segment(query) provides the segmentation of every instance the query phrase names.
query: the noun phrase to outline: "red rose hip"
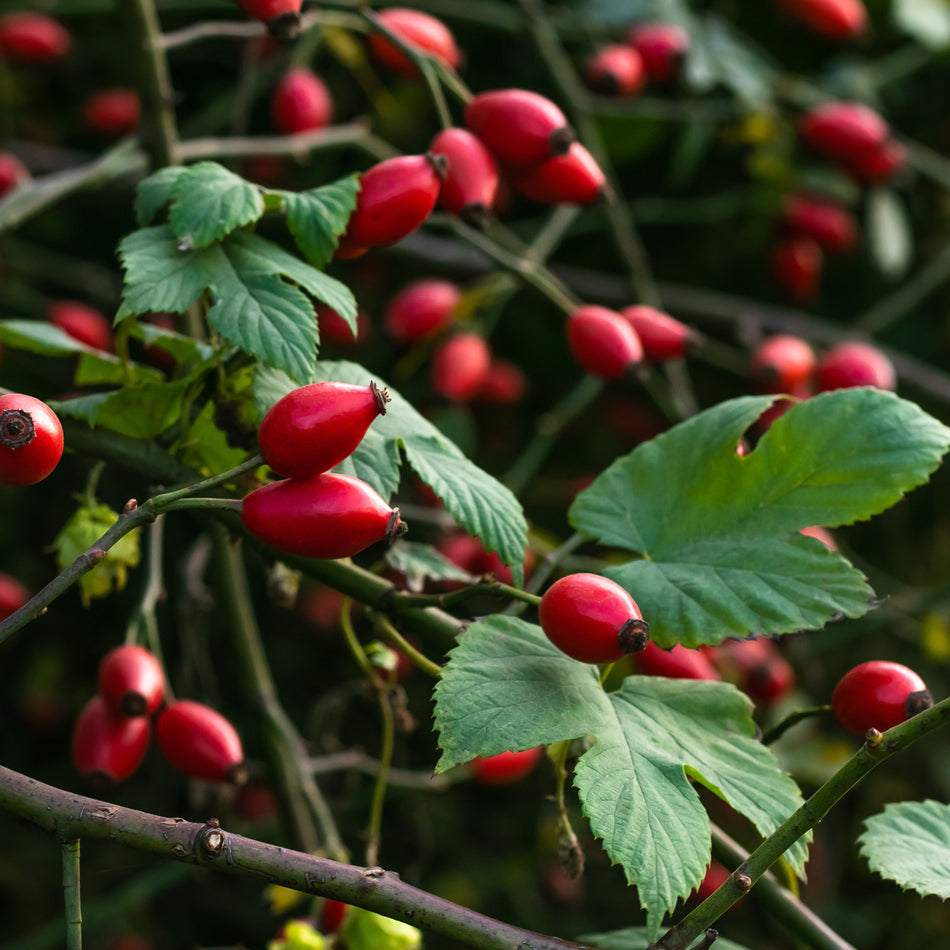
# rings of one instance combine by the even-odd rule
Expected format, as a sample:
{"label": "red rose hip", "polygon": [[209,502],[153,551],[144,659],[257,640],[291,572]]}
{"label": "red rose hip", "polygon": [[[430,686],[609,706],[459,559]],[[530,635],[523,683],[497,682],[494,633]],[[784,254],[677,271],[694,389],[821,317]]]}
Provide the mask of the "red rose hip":
{"label": "red rose hip", "polygon": [[293,390],[278,401],[264,416],[258,434],[261,451],[265,461],[276,473],[290,478],[303,479],[328,471],[354,451],[377,416],[385,414],[389,393],[372,382],[367,387],[338,382],[318,382]]}
{"label": "red rose hip", "polygon": [[857,241],[858,224],[854,216],[844,208],[825,200],[813,198],[803,195],[791,196],[784,202],[781,213],[781,223],[789,232],[809,237],[816,241],[823,250],[832,254],[846,254],[853,250]]}
{"label": "red rose hip", "polygon": [[391,339],[400,344],[406,344],[434,336],[448,326],[462,298],[462,293],[457,285],[449,281],[438,279],[420,279],[405,286],[388,301],[384,314],[384,326]]}
{"label": "red rose hip", "polygon": [[643,360],[643,349],[638,336],[629,323],[619,314],[606,308],[595,305],[585,305],[574,310],[568,318],[567,325],[568,342],[572,355],[582,368],[588,372],[605,379],[618,379]]}
{"label": "red rose hip", "polygon": [[866,151],[878,148],[888,140],[889,126],[877,112],[860,103],[841,101],[834,101],[815,107],[804,116],[799,126],[799,133],[808,145],[825,157],[840,163],[847,163]]}
{"label": "red rose hip", "polygon": [[804,340],[791,334],[778,334],[764,340],[752,352],[749,365],[749,375],[758,390],[767,393],[788,393],[798,396],[807,395],[815,369],[816,359],[812,346]]}
{"label": "red rose hip", "polygon": [[628,42],[641,56],[647,76],[650,81],[661,84],[671,82],[677,75],[689,46],[689,35],[682,27],[672,24],[657,22],[641,24],[633,28],[628,37]]}
{"label": "red rose hip", "polygon": [[520,781],[533,771],[543,753],[541,746],[518,752],[506,751],[493,756],[475,758],[467,764],[473,781],[483,785],[495,785],[512,784]]}
{"label": "red rose hip", "polygon": [[645,305],[633,305],[622,309],[618,312],[631,324],[641,342],[645,359],[652,363],[660,363],[684,357],[689,347],[692,335],[689,327],[661,310]]}
{"label": "red rose hip", "polygon": [[544,204],[570,204],[585,205],[593,203],[601,196],[606,184],[605,175],[588,150],[575,141],[564,155],[553,157],[534,166],[522,168],[508,168],[506,178],[518,192],[533,201]]}
{"label": "red rose hip", "polygon": [[817,34],[832,39],[850,39],[862,33],[867,25],[867,12],[861,0],[777,0],[778,7]]}
{"label": "red rose hip", "polygon": [[149,719],[145,717],[128,717],[112,714],[104,698],[97,694],[91,698],[81,712],[75,724],[72,736],[71,752],[73,764],[82,777],[100,783],[105,782],[118,783],[130,777],[142,762],[146,753],[151,732]]}
{"label": "red rose hip", "polygon": [[626,44],[609,44],[596,50],[586,61],[583,74],[586,85],[596,92],[611,96],[626,97],[635,95],[642,87],[646,79],[646,74],[642,58],[637,50]]}
{"label": "red rose hip", "polygon": [[[397,7],[392,7],[380,11],[376,16],[379,23],[416,51],[433,57],[452,69],[458,69],[461,64],[462,57],[450,30],[437,18],[420,10]],[[378,31],[368,36],[369,49],[374,58],[397,74],[410,78],[418,78],[421,74],[416,64],[386,36]]]}
{"label": "red rose hip", "polygon": [[863,737],[871,728],[883,732],[933,705],[933,700],[922,678],[908,667],[890,661],[869,661],[855,667],[843,676],[834,689],[831,699],[832,710],[840,725],[852,734]]}
{"label": "red rose hip", "polygon": [[633,598],[615,582],[596,574],[579,573],[565,576],[554,583],[543,595],[538,609],[540,625],[548,638],[558,649],[577,660],[596,664],[614,662],[629,654],[643,649],[647,642],[648,628]]}
{"label": "red rose hip", "polygon": [[644,675],[678,679],[692,679],[718,681],[721,677],[706,654],[702,651],[677,644],[670,649],[663,649],[651,641],[644,649],[636,654],[633,661],[636,671]]}
{"label": "red rose hip", "polygon": [[46,316],[50,323],[58,327],[69,336],[92,348],[109,352],[114,348],[112,327],[107,318],[98,310],[79,301],[63,300],[53,302],[47,307]]}
{"label": "red rose hip", "polygon": [[139,645],[125,644],[113,649],[103,657],[98,670],[98,691],[113,714],[131,717],[150,715],[157,711],[164,698],[165,690],[165,675],[156,656]]}
{"label": "red rose hip", "polygon": [[488,345],[482,337],[474,333],[467,332],[455,335],[441,345],[435,352],[431,367],[431,384],[436,393],[449,400],[466,401],[474,397],[487,377],[491,363],[491,354]]}
{"label": "red rose hip", "polygon": [[447,162],[446,176],[441,186],[438,199],[439,205],[450,213],[455,214],[474,227],[483,227],[495,202],[499,186],[499,169],[495,158],[485,145],[469,131],[461,128],[448,128],[439,133],[430,144],[430,153],[444,156]]}
{"label": "red rose hip", "polygon": [[71,45],[71,36],[61,24],[42,13],[24,10],[6,14],[0,17],[0,56],[10,62],[40,64],[53,62],[65,56]]}
{"label": "red rose hip", "polygon": [[155,725],[155,736],[162,753],[172,766],[189,777],[213,781],[227,781],[239,783],[244,779],[244,753],[240,737],[231,723],[217,711],[206,705],[188,700],[179,700],[168,705],[157,717]]}
{"label": "red rose hip", "polygon": [[329,90],[323,80],[311,70],[305,67],[298,67],[289,70],[281,79],[275,88],[271,102],[271,115],[274,126],[281,134],[292,135],[327,127],[333,120],[333,102]]}
{"label": "red rose hip", "polygon": [[818,362],[817,373],[817,383],[819,391],[823,391],[860,386],[871,386],[884,390],[893,391],[896,387],[896,372],[889,358],[875,346],[858,340],[837,345],[823,355]]}
{"label": "red rose hip", "polygon": [[0,396],[0,484],[19,486],[32,485],[46,478],[58,464],[64,448],[63,430],[58,418],[51,408],[39,400],[25,394],[12,393]]}
{"label": "red rose hip", "polygon": [[0,197],[30,178],[29,172],[23,163],[16,156],[9,152],[0,151]]}
{"label": "red rose hip", "polygon": [[125,88],[113,88],[103,90],[90,96],[83,106],[82,115],[84,126],[88,131],[104,138],[116,139],[129,134],[137,129],[141,113],[140,101],[136,90]]}
{"label": "red rose hip", "polygon": [[298,33],[300,26],[300,12],[303,0],[235,0],[238,4],[252,17],[266,24],[268,32],[273,36],[279,39],[291,39]]}
{"label": "red rose hip", "polygon": [[6,573],[0,571],[0,620],[4,619],[24,606],[31,598],[30,591],[20,581]]}
{"label": "red rose hip", "polygon": [[824,262],[824,255],[818,243],[810,237],[803,235],[792,235],[781,239],[772,247],[770,257],[770,268],[774,280],[787,297],[798,303],[806,303],[814,298],[819,290]]}

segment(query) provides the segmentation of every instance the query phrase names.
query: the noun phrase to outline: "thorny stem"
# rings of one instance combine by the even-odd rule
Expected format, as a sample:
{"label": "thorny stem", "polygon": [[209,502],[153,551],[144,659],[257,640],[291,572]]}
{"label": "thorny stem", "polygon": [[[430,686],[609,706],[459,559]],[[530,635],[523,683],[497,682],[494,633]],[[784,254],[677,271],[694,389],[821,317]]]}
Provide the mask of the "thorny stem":
{"label": "thorny stem", "polygon": [[[228,628],[246,687],[246,694],[252,697],[264,721],[273,767],[294,822],[296,834],[304,849],[315,852],[323,844],[331,854],[339,858],[345,857],[347,853],[330,809],[306,764],[307,755],[303,740],[280,703],[260,636],[248,587],[245,568],[239,547],[230,542],[219,525],[215,533],[220,581],[226,593],[225,600],[230,616]],[[320,835],[314,826],[311,814],[320,827]]]}
{"label": "thorny stem", "polygon": [[788,819],[758,846],[730,879],[662,936],[649,950],[684,950],[741,897],[734,883],[735,874],[747,875],[753,884],[794,844],[801,839],[824,818],[831,808],[870,772],[883,762],[929,733],[950,721],[950,699],[946,699],[907,721],[870,740],[823,785]]}
{"label": "thorny stem", "polygon": [[66,950],[82,950],[82,919],[80,885],[80,837],[73,837],[62,841],[63,879],[66,931]]}

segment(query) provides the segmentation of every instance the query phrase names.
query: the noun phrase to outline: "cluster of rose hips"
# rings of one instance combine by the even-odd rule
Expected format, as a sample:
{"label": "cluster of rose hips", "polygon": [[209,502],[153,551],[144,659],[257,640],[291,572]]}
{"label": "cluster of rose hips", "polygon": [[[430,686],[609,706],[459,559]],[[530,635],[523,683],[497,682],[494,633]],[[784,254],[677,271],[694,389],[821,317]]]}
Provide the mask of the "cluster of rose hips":
{"label": "cluster of rose hips", "polygon": [[689,45],[689,36],[681,26],[662,22],[647,22],[632,25],[624,41],[600,46],[586,60],[583,72],[584,81],[592,90],[609,96],[628,97],[637,94],[648,83],[662,85],[668,84],[676,78]]}
{"label": "cluster of rose hips", "polygon": [[385,412],[389,394],[372,383],[365,387],[337,382],[321,382],[298,388],[282,398],[265,414],[258,433],[262,457],[270,468],[283,478],[256,489],[242,499],[241,520],[253,536],[283,552],[312,558],[333,559],[353,556],[381,539],[391,541],[406,530],[397,508],[392,508],[370,485],[355,477],[328,471],[355,451],[374,419]]}
{"label": "cluster of rose hips", "polygon": [[244,755],[241,740],[233,726],[211,707],[189,700],[165,702],[166,686],[164,672],[157,658],[145,648],[132,644],[126,644],[115,648],[104,656],[98,669],[97,692],[85,705],[74,725],[71,750],[73,764],[83,778],[97,782],[119,783],[129,778],[144,760],[153,730],[161,752],[172,766],[188,777],[213,781],[242,782],[244,777]]}

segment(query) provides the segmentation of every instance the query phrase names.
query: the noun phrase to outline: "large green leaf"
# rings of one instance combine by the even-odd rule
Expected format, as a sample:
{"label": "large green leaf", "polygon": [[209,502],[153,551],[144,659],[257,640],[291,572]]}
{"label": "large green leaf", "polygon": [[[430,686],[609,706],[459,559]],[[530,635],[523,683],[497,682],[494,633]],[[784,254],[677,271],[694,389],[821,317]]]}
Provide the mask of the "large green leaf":
{"label": "large green leaf", "polygon": [[148,176],[139,183],[136,189],[135,208],[136,220],[141,228],[151,224],[161,208],[171,200],[172,189],[179,176],[187,170],[181,166],[167,166]]}
{"label": "large green leaf", "polygon": [[356,204],[356,199],[359,189],[359,176],[353,175],[327,185],[299,193],[283,191],[277,192],[282,199],[287,215],[287,225],[299,248],[313,266],[322,269],[329,263]]}
{"label": "large green leaf", "polygon": [[172,230],[180,241],[190,247],[200,248],[220,240],[234,230],[259,219],[264,214],[264,203],[259,188],[215,162],[201,162],[184,170],[174,178],[170,192],[172,201],[168,220]]}
{"label": "large green leaf", "polygon": [[724,402],[680,424],[613,463],[574,502],[568,516],[576,529],[601,543],[638,553],[641,557],[605,571],[633,595],[651,626],[651,637],[662,645],[713,643],[751,631],[772,634],[819,627],[840,613],[856,617],[866,612],[872,594],[862,575],[847,560],[796,532],[810,525],[837,526],[868,518],[897,502],[905,492],[925,482],[950,444],[950,430],[907,401],[876,389],[860,388],[827,393],[798,404],[774,422],[752,453],[742,458],[735,452],[739,437],[770,403],[770,397],[745,397]]}
{"label": "large green leaf", "polygon": [[[748,817],[762,834],[769,834],[802,804],[800,792],[767,748],[756,740],[750,701],[731,684],[639,676],[628,676],[617,693],[604,693],[595,667],[572,660],[552,645],[536,625],[498,614],[468,628],[451,654],[436,688],[435,724],[442,753],[437,772],[474,758],[592,735],[595,744],[579,758],[574,776],[585,813],[611,860],[621,864],[647,910],[650,932],[655,934],[665,913],[699,884],[711,859],[709,822],[692,781],[703,785]],[[806,845],[800,841],[786,855],[800,874],[806,856]]]}
{"label": "large green leaf", "polygon": [[950,899],[950,805],[934,801],[887,803],[882,813],[865,819],[865,832],[860,836],[861,854],[866,857],[871,868],[885,878],[895,881],[905,890],[914,890],[922,896],[938,896],[944,901]]}
{"label": "large green leaf", "polygon": [[[339,469],[355,474],[372,485],[384,497],[389,497],[398,486],[400,449],[413,470],[442,500],[448,512],[472,534],[478,536],[488,550],[496,551],[503,562],[512,566],[515,577],[519,583],[527,538],[527,527],[521,506],[510,491],[468,459],[455,444],[445,437],[396,392],[389,388],[392,397],[385,416],[376,419],[356,450]],[[308,381],[336,381],[366,386],[373,379],[381,386],[386,385],[380,378],[357,364],[345,361],[320,361]],[[260,371],[255,388],[255,398],[262,413],[293,388],[294,383],[281,373]]]}

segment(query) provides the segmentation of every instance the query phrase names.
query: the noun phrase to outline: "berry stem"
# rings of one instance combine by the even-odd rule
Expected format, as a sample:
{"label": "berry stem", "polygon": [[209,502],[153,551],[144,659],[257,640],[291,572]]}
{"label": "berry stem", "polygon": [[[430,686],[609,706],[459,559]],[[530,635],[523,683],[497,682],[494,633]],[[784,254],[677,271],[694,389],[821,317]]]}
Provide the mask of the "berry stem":
{"label": "berry stem", "polygon": [[440,666],[417,649],[398,631],[383,613],[374,613],[372,619],[374,626],[396,647],[407,655],[417,667],[430,676],[436,679],[440,678],[442,670]]}
{"label": "berry stem", "polygon": [[828,704],[824,704],[793,711],[765,732],[761,740],[763,744],[768,745],[776,741],[791,728],[802,721],[829,713],[832,707]]}
{"label": "berry stem", "polygon": [[80,837],[72,837],[64,840],[62,844],[63,880],[66,932],[66,950],[82,950],[82,922],[80,880]]}

